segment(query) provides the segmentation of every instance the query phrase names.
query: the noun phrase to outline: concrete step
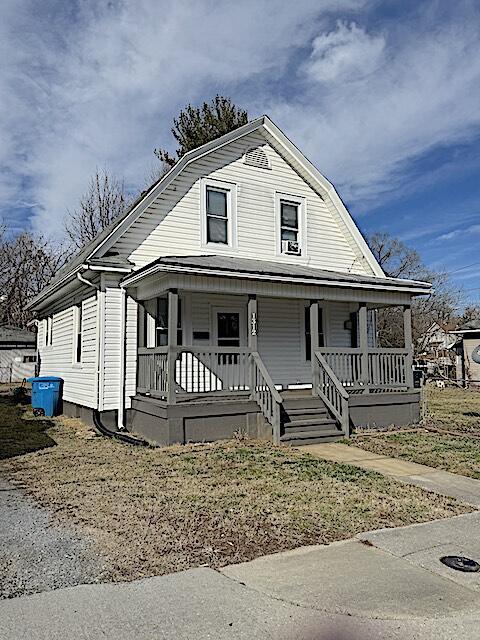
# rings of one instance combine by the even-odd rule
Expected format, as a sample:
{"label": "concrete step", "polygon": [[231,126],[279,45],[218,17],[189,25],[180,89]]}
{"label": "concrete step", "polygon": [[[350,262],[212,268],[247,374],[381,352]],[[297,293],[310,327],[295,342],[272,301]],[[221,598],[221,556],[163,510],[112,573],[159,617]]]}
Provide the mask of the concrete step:
{"label": "concrete step", "polygon": [[337,429],[332,429],[328,430],[322,430],[303,432],[294,432],[282,435],[280,439],[282,443],[292,446],[297,446],[327,442],[338,440],[343,437],[343,433]]}

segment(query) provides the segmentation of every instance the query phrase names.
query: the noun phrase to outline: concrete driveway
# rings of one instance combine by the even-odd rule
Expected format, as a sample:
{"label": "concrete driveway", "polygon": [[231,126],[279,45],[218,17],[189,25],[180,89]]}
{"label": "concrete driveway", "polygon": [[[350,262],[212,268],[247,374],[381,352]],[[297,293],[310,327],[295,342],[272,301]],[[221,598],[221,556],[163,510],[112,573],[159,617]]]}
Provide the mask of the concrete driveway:
{"label": "concrete driveway", "polygon": [[429,640],[478,639],[480,626],[480,574],[472,574],[467,578],[446,572],[438,562],[439,555],[460,550],[478,555],[477,533],[480,522],[480,513],[405,528],[363,534],[360,539],[277,554],[225,568],[222,572],[201,568],[126,584],[85,585],[0,602],[0,640],[77,640],[103,638],[109,640],[205,639],[247,638],[324,640],[415,639]]}

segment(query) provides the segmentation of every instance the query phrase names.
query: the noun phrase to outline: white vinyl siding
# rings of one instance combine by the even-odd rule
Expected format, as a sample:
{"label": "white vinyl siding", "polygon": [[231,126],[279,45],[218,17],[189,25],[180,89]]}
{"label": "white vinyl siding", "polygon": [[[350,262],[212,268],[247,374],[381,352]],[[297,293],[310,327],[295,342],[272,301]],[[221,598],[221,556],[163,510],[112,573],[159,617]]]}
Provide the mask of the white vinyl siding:
{"label": "white vinyl siding", "polygon": [[[103,342],[104,346],[103,381],[103,410],[117,410],[120,402],[123,389],[121,378],[121,371],[123,367],[121,360],[123,348],[121,342],[123,340],[122,325],[125,320],[122,310],[122,292],[118,285],[119,277],[113,276],[104,278],[105,300]],[[137,342],[137,303],[127,296],[126,307],[125,360],[125,384],[126,408],[130,408],[130,398],[136,394],[136,364]]]}
{"label": "white vinyl siding", "polygon": [[[255,133],[192,162],[123,235],[115,244],[115,249],[141,267],[164,255],[197,255],[211,253],[212,249],[202,246],[201,185],[204,178],[236,184],[237,247],[222,247],[221,253],[234,256],[307,264],[313,267],[355,273],[372,273],[360,256],[358,247],[332,207],[320,197],[264,139],[259,133]],[[292,194],[305,200],[307,245],[303,256],[277,256],[275,197],[277,192]],[[243,160],[245,151],[255,145],[261,145],[271,164],[271,171],[266,171],[245,164]]]}
{"label": "white vinyl siding", "polygon": [[[258,298],[258,346],[260,354],[274,382],[280,385],[311,384],[311,366],[305,357],[304,332],[304,315],[307,301],[281,298]],[[198,346],[214,344],[214,310],[220,308],[225,310],[242,307],[244,311],[241,320],[245,326],[247,319],[246,310],[247,296],[235,296],[193,293],[191,297],[192,313],[192,332],[208,332],[210,337],[204,340],[193,339],[193,345]],[[343,325],[349,318],[350,313],[357,306],[339,302],[323,304],[325,339],[326,345],[350,347],[350,333]]]}
{"label": "white vinyl siding", "polygon": [[76,338],[74,316],[76,303],[52,314],[53,344],[45,346],[44,332],[46,323],[40,321],[37,339],[39,348],[40,375],[52,375],[61,377],[64,381],[63,396],[64,400],[93,408],[97,406],[96,364],[97,336],[97,302],[96,295],[91,295],[81,301],[82,307],[83,328],[82,333],[82,361],[81,366],[72,362],[72,355]]}

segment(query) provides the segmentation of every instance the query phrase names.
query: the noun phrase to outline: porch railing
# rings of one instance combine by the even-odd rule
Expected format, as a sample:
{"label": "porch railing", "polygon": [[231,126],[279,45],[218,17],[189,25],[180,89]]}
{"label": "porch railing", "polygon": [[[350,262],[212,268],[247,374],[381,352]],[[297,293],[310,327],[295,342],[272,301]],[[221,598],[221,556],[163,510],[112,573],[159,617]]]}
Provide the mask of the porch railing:
{"label": "porch railing", "polygon": [[226,393],[244,392],[250,390],[249,366],[250,350],[233,347],[170,347],[157,347],[155,348],[138,348],[138,357],[137,390],[141,393],[147,393],[153,396],[174,400],[177,395],[185,394]]}
{"label": "porch railing", "polygon": [[342,385],[351,393],[393,390],[405,390],[413,386],[411,367],[411,355],[408,349],[394,349],[370,348],[365,352],[357,348],[347,348],[326,347],[317,349]]}
{"label": "porch railing", "polygon": [[408,388],[412,386],[413,381],[409,379],[411,372],[410,354],[408,350],[402,349],[369,349],[368,354],[368,386],[375,390],[402,388]]}
{"label": "porch railing", "polygon": [[166,397],[168,393],[168,347],[158,347],[154,348],[138,348],[137,376],[137,391],[140,393],[147,393],[161,397]]}
{"label": "porch railing", "polygon": [[349,388],[353,388],[360,387],[362,382],[361,371],[361,350],[354,348],[341,348],[329,347],[318,349],[318,353],[322,355],[326,362],[344,387]]}
{"label": "porch railing", "polygon": [[176,354],[175,377],[178,393],[215,393],[220,392],[227,393],[248,391],[250,383],[248,374],[249,366],[250,351],[246,349],[227,347],[210,347],[206,348],[196,347],[178,347],[174,349]]}
{"label": "porch railing", "polygon": [[314,368],[317,372],[314,376],[314,385],[313,392],[323,400],[328,409],[332,412],[339,422],[345,436],[349,437],[349,418],[348,393],[337,376],[328,363],[323,353],[315,350],[314,357]]}
{"label": "porch railing", "polygon": [[282,399],[259,355],[256,351],[251,353],[251,374],[252,378],[251,385],[251,395],[253,400],[255,400],[260,407],[264,416],[272,426],[273,430],[273,438],[275,442],[280,442],[281,415]]}

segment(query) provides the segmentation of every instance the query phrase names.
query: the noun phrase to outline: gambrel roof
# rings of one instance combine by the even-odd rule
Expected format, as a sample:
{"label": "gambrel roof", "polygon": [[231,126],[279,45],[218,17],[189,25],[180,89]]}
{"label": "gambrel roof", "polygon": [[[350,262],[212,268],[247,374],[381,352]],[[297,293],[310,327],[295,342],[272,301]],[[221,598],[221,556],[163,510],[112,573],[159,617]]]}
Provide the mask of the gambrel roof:
{"label": "gambrel roof", "polygon": [[362,235],[333,186],[267,116],[262,116],[212,141],[185,154],[168,173],[156,182],[137,199],[127,211],[116,219],[66,265],[46,288],[29,304],[30,309],[81,271],[90,268],[131,272],[135,267],[124,259],[108,257],[108,252],[115,243],[136,221],[166,188],[194,161],[254,132],[260,132],[265,139],[322,198],[331,210],[336,214],[374,276],[384,281],[384,274]]}

